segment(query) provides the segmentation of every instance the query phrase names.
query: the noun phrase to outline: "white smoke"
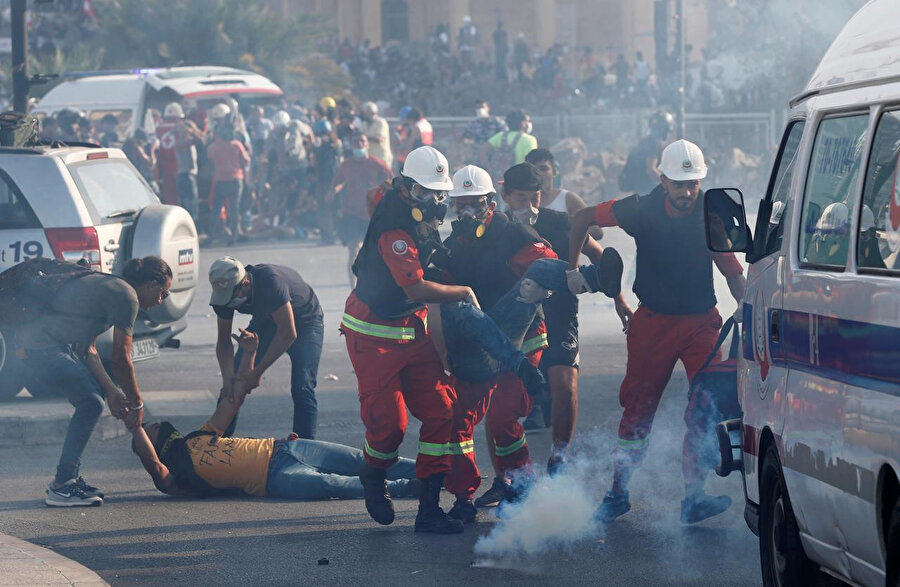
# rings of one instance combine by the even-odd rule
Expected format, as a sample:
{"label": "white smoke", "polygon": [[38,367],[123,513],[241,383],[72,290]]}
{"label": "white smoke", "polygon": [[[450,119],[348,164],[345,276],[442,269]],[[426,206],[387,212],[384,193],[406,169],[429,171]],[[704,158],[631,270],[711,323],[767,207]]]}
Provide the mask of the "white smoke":
{"label": "white smoke", "polygon": [[554,477],[544,476],[537,479],[526,499],[519,503],[506,505],[498,513],[500,521],[489,535],[479,538],[474,548],[476,554],[485,557],[494,557],[510,555],[535,555],[550,549],[568,547],[586,537],[599,534],[600,530],[594,519],[596,504],[593,490],[594,484],[586,484],[579,474],[580,467],[572,467],[565,473]]}
{"label": "white smoke", "polygon": [[[565,469],[553,478],[540,474],[523,502],[503,506],[497,514],[498,520],[488,534],[475,543],[476,566],[496,566],[520,569],[537,555],[554,551],[571,551],[591,540],[609,543],[618,533],[607,534],[606,528],[595,520],[595,513],[612,480],[612,451],[616,444],[616,426],[621,412],[610,413],[606,426],[579,433]],[[632,511],[613,522],[617,526],[629,526],[643,534],[650,532],[669,545],[669,552],[688,547],[683,541],[685,527],[680,520],[680,507],[683,496],[682,445],[685,429],[683,418],[687,395],[686,382],[682,373],[675,375],[665,394],[656,416],[646,459],[633,475],[629,488]],[[710,495],[726,493],[735,496],[740,490],[738,474],[723,480],[712,473],[706,483]],[[684,579],[692,578],[688,568],[679,572]]]}

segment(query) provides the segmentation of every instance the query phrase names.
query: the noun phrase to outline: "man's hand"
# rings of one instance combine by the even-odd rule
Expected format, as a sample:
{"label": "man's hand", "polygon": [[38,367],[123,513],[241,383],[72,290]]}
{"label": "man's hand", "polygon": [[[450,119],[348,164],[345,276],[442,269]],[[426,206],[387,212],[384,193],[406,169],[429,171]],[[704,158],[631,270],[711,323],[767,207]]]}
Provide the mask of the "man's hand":
{"label": "man's hand", "polygon": [[257,351],[259,344],[258,336],[253,332],[240,328],[239,327],[240,336],[233,334],[231,336],[238,344],[241,349],[246,353],[254,353]]}
{"label": "man's hand", "polygon": [[143,403],[139,407],[129,407],[124,420],[127,429],[132,430],[141,427],[144,412]]}
{"label": "man's hand", "polygon": [[634,313],[633,311],[624,300],[621,294],[614,299],[615,310],[623,326],[623,332],[627,333]]}
{"label": "man's hand", "polygon": [[566,270],[566,279],[568,288],[571,293],[576,296],[582,293],[589,292],[591,290],[586,280],[582,274],[578,269]]}
{"label": "man's hand", "polygon": [[736,323],[740,324],[742,323],[743,313],[743,309],[741,304],[740,303],[738,307],[732,316]]}
{"label": "man's hand", "polygon": [[106,401],[112,415],[117,419],[125,421],[128,411],[126,405],[127,403],[125,395],[121,390],[115,389],[114,391],[110,390],[106,395]]}

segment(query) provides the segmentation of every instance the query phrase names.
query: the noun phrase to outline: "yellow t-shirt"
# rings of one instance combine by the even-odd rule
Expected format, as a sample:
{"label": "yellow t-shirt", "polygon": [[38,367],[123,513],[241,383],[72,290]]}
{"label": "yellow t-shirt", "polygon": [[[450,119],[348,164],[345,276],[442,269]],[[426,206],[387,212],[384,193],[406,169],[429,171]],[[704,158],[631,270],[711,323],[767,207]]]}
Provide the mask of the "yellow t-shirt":
{"label": "yellow t-shirt", "polygon": [[213,432],[215,436],[200,435],[188,440],[187,445],[196,472],[204,481],[217,488],[237,488],[250,495],[265,497],[269,462],[273,454],[274,438],[260,439],[221,437],[222,431],[212,426],[210,422],[206,422],[199,430]]}
{"label": "yellow t-shirt", "polygon": [[[521,137],[515,145],[514,156],[514,164],[519,164],[524,162],[527,154],[538,147],[537,139],[533,135],[522,133]],[[497,133],[488,140],[489,144],[495,148],[499,148],[504,137],[506,138],[505,143],[508,147],[516,142],[517,132],[507,131],[502,131]]]}

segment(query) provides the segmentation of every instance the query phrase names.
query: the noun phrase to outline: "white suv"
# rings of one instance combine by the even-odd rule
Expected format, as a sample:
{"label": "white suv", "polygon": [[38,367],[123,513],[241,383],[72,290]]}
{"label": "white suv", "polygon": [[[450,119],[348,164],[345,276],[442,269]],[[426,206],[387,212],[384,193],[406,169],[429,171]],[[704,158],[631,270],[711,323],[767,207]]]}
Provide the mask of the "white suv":
{"label": "white suv", "polygon": [[[68,147],[0,148],[0,272],[25,259],[41,256],[76,261],[83,258],[97,271],[119,273],[130,258],[151,255],[161,256],[171,267],[174,275],[170,296],[161,305],[140,313],[134,332],[133,361],[158,356],[160,346],[178,346],[174,336],[186,328],[185,315],[192,301],[198,277],[198,241],[196,228],[190,215],[181,207],[160,205],[156,195],[119,149]],[[9,326],[0,323],[0,400],[15,396],[26,383],[26,375],[16,355]],[[105,359],[110,351],[111,336],[108,331],[98,339],[98,350]],[[45,395],[52,390],[30,389],[32,395]]]}

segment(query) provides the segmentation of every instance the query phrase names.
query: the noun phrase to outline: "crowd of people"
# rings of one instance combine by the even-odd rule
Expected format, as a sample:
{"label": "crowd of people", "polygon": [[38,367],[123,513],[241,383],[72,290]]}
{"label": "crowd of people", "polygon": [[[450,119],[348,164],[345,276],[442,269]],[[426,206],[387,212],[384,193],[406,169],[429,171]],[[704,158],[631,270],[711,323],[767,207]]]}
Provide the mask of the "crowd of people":
{"label": "crowd of people", "polygon": [[[393,41],[377,46],[366,40],[355,44],[348,38],[336,40],[329,49],[341,68],[352,79],[354,92],[368,99],[384,101],[397,111],[406,103],[420,104],[429,111],[460,115],[476,97],[481,97],[505,108],[513,107],[509,94],[514,91],[516,105],[526,107],[537,114],[556,114],[560,111],[586,113],[678,105],[679,70],[674,55],[663,61],[670,64],[659,71],[639,50],[629,57],[611,47],[598,51],[591,47],[576,47],[558,41],[544,51],[521,31],[513,36],[500,20],[493,29],[466,16],[456,32],[456,44],[451,43],[451,27],[445,24],[436,26],[426,42]],[[713,111],[720,106],[726,92],[718,69],[694,58],[692,46],[688,45],[686,90],[690,105],[703,105],[704,111]]]}

